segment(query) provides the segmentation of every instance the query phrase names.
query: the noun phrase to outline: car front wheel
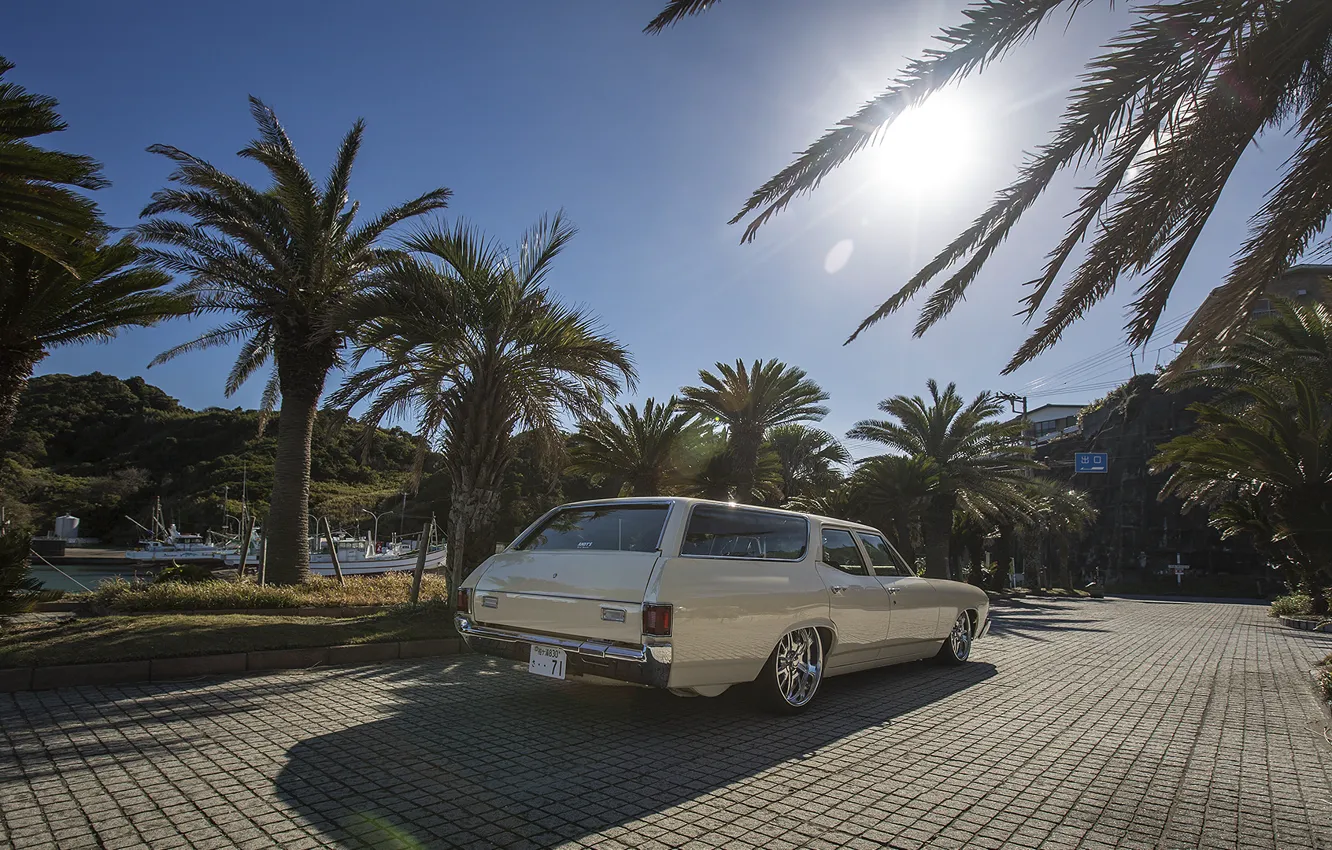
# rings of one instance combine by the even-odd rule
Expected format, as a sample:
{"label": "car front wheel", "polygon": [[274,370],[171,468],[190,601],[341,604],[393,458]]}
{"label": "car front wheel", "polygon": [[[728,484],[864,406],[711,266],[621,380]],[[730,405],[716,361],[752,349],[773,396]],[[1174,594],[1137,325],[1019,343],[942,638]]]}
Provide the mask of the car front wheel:
{"label": "car front wheel", "polygon": [[768,710],[782,714],[795,714],[804,710],[814,698],[821,682],[824,670],[824,650],[821,637],[816,628],[804,628],[792,631],[783,636],[769,658],[755,684],[760,702]]}
{"label": "car front wheel", "polygon": [[973,641],[970,616],[963,611],[956,620],[948,638],[944,643],[936,657],[941,662],[947,664],[960,664],[968,661]]}

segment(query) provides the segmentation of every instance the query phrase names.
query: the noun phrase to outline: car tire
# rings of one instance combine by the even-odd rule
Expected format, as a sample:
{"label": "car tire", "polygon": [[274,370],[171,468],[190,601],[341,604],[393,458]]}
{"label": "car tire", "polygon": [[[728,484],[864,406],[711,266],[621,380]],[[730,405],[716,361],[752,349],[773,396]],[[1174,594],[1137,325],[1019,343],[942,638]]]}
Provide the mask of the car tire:
{"label": "car tire", "polygon": [[964,611],[958,616],[948,637],[944,642],[936,656],[936,660],[943,664],[956,665],[964,663],[969,659],[972,646],[974,640],[970,615]]}
{"label": "car tire", "polygon": [[824,671],[824,648],[822,638],[817,629],[811,627],[791,631],[784,635],[765,663],[761,673],[754,683],[755,693],[761,706],[772,713],[794,715],[804,711],[814,699],[822,680]]}

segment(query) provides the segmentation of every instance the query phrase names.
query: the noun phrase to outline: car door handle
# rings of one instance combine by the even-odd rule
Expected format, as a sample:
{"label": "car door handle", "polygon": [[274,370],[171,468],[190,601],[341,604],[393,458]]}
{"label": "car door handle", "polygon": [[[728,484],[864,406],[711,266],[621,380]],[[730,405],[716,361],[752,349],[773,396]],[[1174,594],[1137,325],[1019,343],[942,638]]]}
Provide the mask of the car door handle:
{"label": "car door handle", "polygon": [[831,586],[830,589],[833,594],[839,595],[844,594],[847,589],[847,586]]}
{"label": "car door handle", "polygon": [[893,587],[887,587],[886,590],[889,594],[895,594],[899,592],[901,588]]}

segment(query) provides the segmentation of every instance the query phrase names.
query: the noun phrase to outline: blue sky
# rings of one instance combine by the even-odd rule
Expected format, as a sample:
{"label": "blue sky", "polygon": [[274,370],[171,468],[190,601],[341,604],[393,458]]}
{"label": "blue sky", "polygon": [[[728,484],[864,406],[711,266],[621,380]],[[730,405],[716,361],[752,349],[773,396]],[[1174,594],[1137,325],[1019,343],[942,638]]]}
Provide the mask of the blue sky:
{"label": "blue sky", "polygon": [[[1058,20],[1025,48],[953,92],[909,134],[859,158],[776,219],[748,246],[726,222],[751,191],[828,126],[875,93],[963,6],[958,2],[727,2],[659,37],[640,34],[658,2],[486,3],[25,3],[8,10],[0,51],[19,66],[9,76],[29,89],[57,97],[70,127],[57,145],[101,159],[113,186],[97,196],[111,224],[130,227],[152,192],[165,184],[169,163],[144,151],[152,143],[169,143],[257,181],[262,176],[233,155],[253,135],[245,97],[254,93],[274,107],[312,171],[322,176],[351,121],[363,116],[369,126],[351,191],[367,214],[441,184],[455,191],[447,217],[464,216],[498,237],[513,240],[543,213],[563,208],[581,230],[550,280],[561,297],[590,309],[636,354],[642,383],[631,399],[668,396],[716,361],[776,357],[806,369],[832,396],[824,427],[840,435],[890,394],[923,392],[926,378],[957,382],[967,395],[987,388],[1029,393],[1032,403],[1090,401],[1131,373],[1121,331],[1127,286],[1075,327],[1062,344],[1010,377],[998,374],[1026,330],[1014,314],[1023,283],[1035,275],[1085,174],[1060,181],[995,256],[963,305],[921,340],[910,337],[914,311],[881,322],[848,347],[841,343],[862,318],[975,216],[1013,173],[1022,151],[1043,141],[1083,60],[1124,13],[1088,12],[1067,28]],[[190,406],[255,406],[263,383],[259,377],[229,401],[221,393],[231,353],[218,349],[145,370],[153,355],[212,326],[213,318],[127,332],[110,344],[56,350],[37,371],[142,375]],[[1246,156],[1172,297],[1165,322],[1188,315],[1222,278],[1246,221],[1291,145],[1278,137]],[[1148,367],[1170,355],[1165,334],[1148,347]]]}

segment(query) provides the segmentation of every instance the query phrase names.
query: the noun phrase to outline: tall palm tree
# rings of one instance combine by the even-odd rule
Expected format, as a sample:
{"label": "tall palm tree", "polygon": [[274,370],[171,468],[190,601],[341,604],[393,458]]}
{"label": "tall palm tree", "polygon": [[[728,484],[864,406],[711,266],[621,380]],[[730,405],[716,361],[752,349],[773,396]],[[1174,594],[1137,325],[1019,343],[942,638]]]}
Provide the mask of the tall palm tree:
{"label": "tall palm tree", "polygon": [[451,510],[447,521],[450,571],[455,583],[495,549],[489,527],[497,511],[505,472],[515,455],[514,430],[526,429],[550,451],[560,451],[559,417],[566,412],[583,419],[595,415],[608,397],[637,380],[632,358],[622,345],[600,332],[594,317],[557,302],[544,284],[555,259],[576,232],[560,215],[542,220],[525,235],[515,255],[466,224],[424,227],[405,242],[412,255],[395,261],[371,288],[348,304],[349,317],[365,324],[351,361],[357,366],[373,355],[380,360],[352,374],[330,400],[343,408],[370,401],[362,420],[373,426],[389,415],[409,415],[418,422],[420,458],[431,444],[438,448],[451,481]]}
{"label": "tall palm tree", "polygon": [[848,482],[852,500],[859,512],[859,518],[889,533],[900,553],[914,569],[917,557],[916,541],[921,537],[921,525],[931,497],[939,488],[939,473],[935,461],[928,456],[881,455],[868,460],[857,469]]}
{"label": "tall palm tree", "polygon": [[773,427],[768,434],[768,444],[780,460],[782,471],[782,490],[784,498],[792,499],[809,489],[830,483],[830,479],[841,477],[831,467],[849,463],[851,458],[846,448],[829,432],[797,423]]}
{"label": "tall palm tree", "polygon": [[153,217],[139,226],[140,235],[157,246],[149,254],[163,267],[187,277],[178,291],[196,299],[198,313],[232,313],[236,317],[194,340],[159,355],[154,364],[203,348],[240,343],[240,352],[224,388],[229,396],[272,358],[275,366],[261,404],[266,413],[281,399],[273,487],[268,518],[267,576],[278,584],[301,581],[309,572],[308,514],[312,428],[327,372],[341,362],[340,352],[355,329],[338,319],[347,300],[366,285],[368,277],[397,255],[377,244],[393,225],[445,206],[451,191],[437,188],[356,226],[357,203],[349,200],[348,187],[365,126],[359,119],[344,138],[331,171],[322,187],[311,177],[273,111],[253,96],[249,104],[260,135],[238,153],[268,170],[272,185],[259,189],[177,148],[159,144],[148,148],[178,165],[170,179],[180,187],[157,191],[142,216]]}
{"label": "tall palm tree", "polygon": [[695,421],[694,414],[679,410],[676,397],[672,396],[664,405],[647,398],[641,414],[633,404],[615,406],[615,420],[603,413],[581,423],[571,442],[571,470],[596,477],[623,478],[622,494],[633,496],[651,496],[666,493],[680,478],[685,442]]}
{"label": "tall palm tree", "polygon": [[[1025,159],[1018,176],[976,220],[863,322],[856,333],[901,308],[931,281],[954,269],[926,301],[915,331],[919,335],[950,312],[1018,221],[1062,172],[1092,164],[1097,175],[1071,212],[1069,228],[1050,252],[1022,302],[1028,321],[1037,315],[1077,247],[1090,236],[1084,257],[1036,328],[1005,369],[1010,372],[1056,342],[1065,329],[1113,290],[1121,277],[1142,274],[1126,333],[1135,346],[1150,339],[1171,291],[1243,153],[1266,133],[1291,133],[1298,143],[1280,178],[1251,218],[1248,238],[1237,253],[1226,282],[1200,315],[1199,331],[1176,364],[1188,363],[1204,345],[1237,337],[1252,301],[1318,238],[1332,208],[1332,77],[1327,71],[1332,49],[1332,5],[1322,0],[1183,0],[1132,6],[1132,19],[1088,62],[1049,141]],[[932,94],[983,68],[1027,40],[1052,16],[1063,20],[1092,4],[1082,0],[976,0],[966,11],[966,21],[942,30],[939,45],[913,60],[885,90],[812,144],[792,163],[753,193],[732,222],[756,213],[745,231],[745,239],[796,197],[812,190],[835,168],[875,140],[908,108],[924,103]],[[646,28],[655,33],[716,4],[702,0],[672,0]]]}
{"label": "tall palm tree", "polygon": [[700,385],[682,389],[682,408],[724,425],[728,430],[728,450],[736,499],[749,502],[757,497],[759,457],[765,436],[770,429],[780,425],[822,419],[828,409],[819,403],[830,397],[803,370],[772,359],[765,363],[756,359],[749,369],[741,359],[733,365],[717,362],[717,375],[704,369],[699,372]]}
{"label": "tall palm tree", "polygon": [[1006,422],[999,418],[1004,408],[992,394],[983,392],[967,405],[952,383],[941,393],[933,378],[926,383],[931,397],[928,402],[920,397],[899,395],[881,402],[878,408],[892,418],[860,421],[848,434],[849,438],[878,442],[914,458],[932,462],[936,477],[922,519],[927,575],[947,579],[953,513],[959,509],[977,516],[994,516],[1027,510],[1030,506],[1026,491],[1029,470],[1033,465],[1021,435],[1022,421]]}
{"label": "tall palm tree", "polygon": [[171,281],[167,274],[141,262],[141,252],[130,237],[107,243],[94,237],[64,244],[48,241],[44,244],[62,259],[58,261],[26,244],[0,239],[0,441],[7,435],[17,410],[19,399],[35,365],[54,347],[85,342],[110,340],[121,328],[151,325],[165,318],[186,314],[192,305],[188,298],[164,292],[159,289]]}
{"label": "tall palm tree", "polygon": [[15,65],[0,56],[0,239],[21,245],[44,256],[69,264],[66,252],[77,249],[78,241],[99,226],[99,215],[95,203],[74,189],[92,190],[107,186],[98,163],[89,157],[49,150],[32,144],[29,140],[62,131],[67,127],[56,111],[57,101],[49,97],[29,93],[22,87],[3,78]]}

